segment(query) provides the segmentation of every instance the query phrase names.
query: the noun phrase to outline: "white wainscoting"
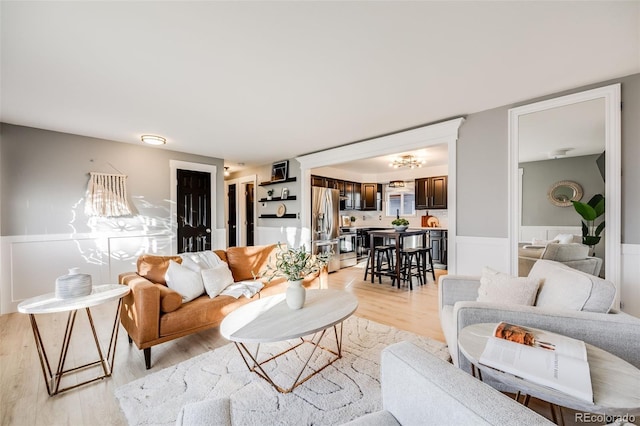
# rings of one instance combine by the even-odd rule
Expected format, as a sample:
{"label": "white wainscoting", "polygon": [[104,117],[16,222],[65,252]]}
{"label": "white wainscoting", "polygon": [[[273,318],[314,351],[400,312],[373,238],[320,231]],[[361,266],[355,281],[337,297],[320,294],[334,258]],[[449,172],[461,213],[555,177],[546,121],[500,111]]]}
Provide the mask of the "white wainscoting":
{"label": "white wainscoting", "polygon": [[298,226],[284,226],[280,227],[256,227],[255,234],[255,245],[265,245],[274,244],[279,242],[294,247],[298,247],[303,243],[308,245],[308,232],[306,232]]}
{"label": "white wainscoting", "polygon": [[509,242],[508,238],[471,237],[464,236],[456,236],[456,254],[455,265],[448,267],[452,272],[458,275],[463,275],[480,276],[483,266],[488,266],[496,270],[509,273],[510,264],[509,253]]}
{"label": "white wainscoting", "polygon": [[519,230],[520,232],[519,242],[531,242],[534,238],[538,240],[551,240],[556,236],[560,234],[565,234],[582,235],[582,231],[580,226],[521,226]]}
{"label": "white wainscoting", "polygon": [[136,262],[139,255],[149,253],[167,255],[172,253],[173,235],[163,233],[159,234],[142,235],[135,233],[106,234],[96,234],[8,236],[1,238],[0,309],[1,314],[17,311],[17,303],[27,298],[55,291],[55,278],[68,273],[68,268],[78,267],[82,273],[90,274],[94,285],[117,283],[118,275],[123,272],[136,270]]}
{"label": "white wainscoting", "polygon": [[623,304],[623,311],[640,318],[640,244],[621,244],[621,275],[620,298]]}

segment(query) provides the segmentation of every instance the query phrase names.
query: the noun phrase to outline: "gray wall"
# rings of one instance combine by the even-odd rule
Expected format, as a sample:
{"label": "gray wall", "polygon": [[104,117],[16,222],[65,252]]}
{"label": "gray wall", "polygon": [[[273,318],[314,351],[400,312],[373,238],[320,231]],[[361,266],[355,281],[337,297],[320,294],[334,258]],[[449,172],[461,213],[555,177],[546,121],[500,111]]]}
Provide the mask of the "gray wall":
{"label": "gray wall", "polygon": [[581,201],[586,202],[596,194],[604,194],[604,182],[599,172],[596,162],[599,155],[584,156],[542,161],[519,163],[523,170],[522,225],[527,226],[553,225],[558,226],[580,226],[581,218],[572,206],[566,207],[560,207],[552,204],[548,198],[548,190],[555,182],[568,180],[576,182],[583,188],[584,193]]}
{"label": "gray wall", "polygon": [[507,238],[508,234],[508,200],[507,196],[508,168],[508,109],[551,98],[617,83],[621,84],[624,107],[622,111],[622,168],[624,172],[622,179],[622,243],[633,244],[640,244],[640,222],[636,213],[640,210],[640,163],[640,74],[632,75],[534,99],[523,102],[469,115],[461,127],[457,150],[458,209],[457,214],[458,235],[466,236]]}
{"label": "gray wall", "polygon": [[[140,145],[123,143],[2,123],[0,129],[1,235],[6,236],[90,232],[96,229],[88,225],[89,219],[84,213],[84,201],[89,172],[122,173],[128,176],[127,187],[130,200],[142,217],[120,220],[128,226],[166,228],[170,223],[170,160],[176,160],[213,165],[217,166],[217,197],[221,201],[223,192],[223,160]],[[214,206],[216,213],[216,228],[224,228],[224,205],[219,201]],[[111,219],[112,227],[119,222]]]}

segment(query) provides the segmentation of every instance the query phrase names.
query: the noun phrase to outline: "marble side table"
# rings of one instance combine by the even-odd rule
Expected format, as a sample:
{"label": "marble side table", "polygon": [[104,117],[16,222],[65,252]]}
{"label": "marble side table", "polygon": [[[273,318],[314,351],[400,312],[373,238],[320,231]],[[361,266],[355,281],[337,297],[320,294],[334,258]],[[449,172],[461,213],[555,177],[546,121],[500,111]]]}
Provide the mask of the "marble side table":
{"label": "marble side table", "polygon": [[[113,367],[118,330],[118,314],[122,298],[130,292],[129,286],[114,284],[94,286],[91,294],[75,298],[63,299],[56,298],[54,293],[38,296],[22,301],[18,306],[18,311],[29,315],[31,324],[43,374],[49,396],[57,394],[111,376]],[[65,369],[65,363],[77,313],[82,308],[86,311],[98,354],[99,360],[83,365]],[[69,312],[57,368],[54,375],[51,367],[36,320],[35,315],[60,312]],[[90,308],[113,300],[118,300],[117,308],[108,349],[106,353],[102,350],[91,315]],[[63,376],[68,373],[73,373],[85,368],[99,365],[102,367],[102,374],[91,379],[60,389],[60,383]]]}
{"label": "marble side table", "polygon": [[[477,323],[466,327],[461,330],[458,341],[460,351],[483,376],[488,376],[513,388],[520,389],[522,394],[532,396],[550,403],[558,407],[567,407],[580,412],[603,414],[613,416],[636,416],[640,414],[640,370],[622,359],[600,348],[586,343],[587,356],[590,371],[593,393],[593,402],[587,402],[557,390],[540,385],[508,373],[480,364],[479,360],[487,341],[497,324],[493,323]],[[554,406],[552,413],[555,421],[556,414]],[[561,415],[557,420],[561,421]]]}

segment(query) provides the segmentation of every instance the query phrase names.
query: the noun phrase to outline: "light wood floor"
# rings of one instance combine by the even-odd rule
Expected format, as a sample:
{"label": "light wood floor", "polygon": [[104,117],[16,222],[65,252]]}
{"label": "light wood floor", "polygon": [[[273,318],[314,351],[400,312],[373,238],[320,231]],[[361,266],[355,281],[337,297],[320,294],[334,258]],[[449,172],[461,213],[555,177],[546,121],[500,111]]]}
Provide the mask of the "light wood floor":
{"label": "light wood floor", "polygon": [[[220,336],[217,328],[152,347],[152,369],[147,371],[144,367],[143,352],[128,343],[124,329],[120,329],[113,377],[51,397],[47,394],[30,325],[27,315],[16,313],[0,316],[0,425],[126,425],[126,421],[113,394],[117,387],[228,343]],[[359,305],[355,315],[421,335],[444,341],[438,318],[437,297],[437,285],[430,279],[427,285],[416,287],[412,290],[392,288],[387,278],[381,285],[363,281],[363,269],[361,265],[330,274],[330,287],[345,289],[352,292],[358,297]],[[79,312],[66,365],[80,365],[98,359],[86,315]],[[49,314],[36,317],[51,362],[55,368],[67,318],[66,314]],[[104,341],[109,335],[116,307],[115,302],[91,309],[98,334]],[[63,385],[85,380],[97,371],[93,369],[73,375]],[[547,407],[542,405],[540,413],[548,417]],[[566,424],[573,424],[570,418],[565,414]]]}

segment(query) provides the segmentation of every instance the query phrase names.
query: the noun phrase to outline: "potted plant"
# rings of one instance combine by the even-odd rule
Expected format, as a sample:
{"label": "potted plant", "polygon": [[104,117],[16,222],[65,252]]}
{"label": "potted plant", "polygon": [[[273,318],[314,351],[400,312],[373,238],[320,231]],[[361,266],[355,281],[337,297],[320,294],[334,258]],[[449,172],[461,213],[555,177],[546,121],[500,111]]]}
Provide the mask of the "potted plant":
{"label": "potted plant", "polygon": [[394,220],[393,219],[392,224],[393,226],[396,231],[404,231],[408,228],[409,222],[407,219],[402,218],[398,218]]}
{"label": "potted plant", "polygon": [[273,189],[269,189],[267,192],[267,200],[272,200],[272,198],[274,191]]}
{"label": "potted plant", "polygon": [[586,204],[578,201],[572,201],[574,207],[576,211],[584,220],[582,223],[582,243],[592,248],[600,242],[601,234],[605,227],[605,221],[603,221],[596,226],[596,219],[605,213],[605,201],[604,196],[600,194],[595,194]]}
{"label": "potted plant", "polygon": [[304,244],[298,248],[287,248],[278,243],[275,259],[275,264],[268,264],[265,275],[269,281],[277,277],[283,277],[287,279],[289,284],[286,293],[286,297],[287,305],[292,309],[299,309],[303,307],[306,295],[306,291],[302,284],[303,279],[309,274],[320,273],[327,264],[334,252],[327,252],[314,255],[306,251]]}

